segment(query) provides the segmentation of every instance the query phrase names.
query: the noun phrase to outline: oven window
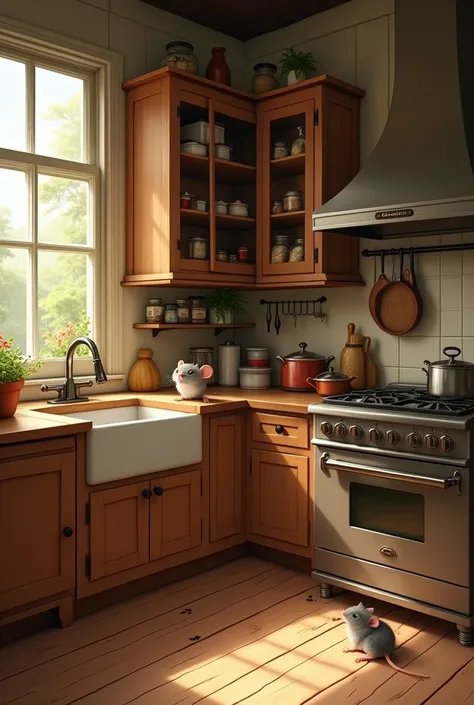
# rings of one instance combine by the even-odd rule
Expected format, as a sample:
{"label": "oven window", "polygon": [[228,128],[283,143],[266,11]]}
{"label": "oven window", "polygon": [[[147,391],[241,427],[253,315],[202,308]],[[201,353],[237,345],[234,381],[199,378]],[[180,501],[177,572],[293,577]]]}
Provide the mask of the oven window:
{"label": "oven window", "polygon": [[424,542],[424,495],[396,490],[358,483],[350,483],[350,522],[351,526],[398,537]]}

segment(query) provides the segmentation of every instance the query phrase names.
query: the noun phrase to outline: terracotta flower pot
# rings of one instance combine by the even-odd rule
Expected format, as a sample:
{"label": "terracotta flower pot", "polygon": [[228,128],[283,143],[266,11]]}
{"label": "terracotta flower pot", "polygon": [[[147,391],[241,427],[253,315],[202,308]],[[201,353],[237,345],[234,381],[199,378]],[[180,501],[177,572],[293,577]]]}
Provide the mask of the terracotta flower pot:
{"label": "terracotta flower pot", "polygon": [[14,416],[19,402],[20,393],[24,385],[24,380],[18,380],[20,381],[0,383],[0,418],[8,418]]}

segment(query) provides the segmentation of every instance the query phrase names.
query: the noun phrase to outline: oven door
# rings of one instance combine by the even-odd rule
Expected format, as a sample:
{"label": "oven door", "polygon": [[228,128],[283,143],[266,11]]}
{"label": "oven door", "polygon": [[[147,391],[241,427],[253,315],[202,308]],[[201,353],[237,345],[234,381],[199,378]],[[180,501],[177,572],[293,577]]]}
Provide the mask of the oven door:
{"label": "oven door", "polygon": [[465,586],[469,585],[469,474],[467,468],[358,453],[337,449],[317,448],[315,494],[315,542],[317,547],[399,569]]}

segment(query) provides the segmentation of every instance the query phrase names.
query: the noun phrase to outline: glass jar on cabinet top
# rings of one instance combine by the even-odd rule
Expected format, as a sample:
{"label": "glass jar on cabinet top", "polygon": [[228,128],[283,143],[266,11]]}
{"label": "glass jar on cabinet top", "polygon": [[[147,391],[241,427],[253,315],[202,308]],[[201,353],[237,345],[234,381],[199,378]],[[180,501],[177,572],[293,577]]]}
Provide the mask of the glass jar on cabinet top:
{"label": "glass jar on cabinet top", "polygon": [[285,263],[289,261],[289,236],[282,234],[278,234],[274,236],[273,241],[271,252],[271,264],[278,264]]}
{"label": "glass jar on cabinet top", "polygon": [[279,88],[279,82],[277,76],[277,66],[271,63],[263,62],[262,63],[258,63],[253,67],[254,75],[252,81],[252,92],[256,95],[270,91]]}
{"label": "glass jar on cabinet top", "polygon": [[165,48],[166,54],[162,62],[162,67],[176,68],[193,74],[198,74],[198,60],[194,52],[194,45],[188,42],[180,40],[176,40],[168,43]]}

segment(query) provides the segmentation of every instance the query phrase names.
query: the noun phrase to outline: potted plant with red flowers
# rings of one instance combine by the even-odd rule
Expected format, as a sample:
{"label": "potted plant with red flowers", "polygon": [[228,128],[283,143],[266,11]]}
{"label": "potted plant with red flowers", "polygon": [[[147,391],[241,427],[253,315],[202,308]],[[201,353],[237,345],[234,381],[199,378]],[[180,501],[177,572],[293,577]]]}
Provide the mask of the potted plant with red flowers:
{"label": "potted plant with red flowers", "polygon": [[39,362],[33,363],[22,354],[21,350],[13,345],[13,339],[4,339],[0,334],[0,418],[7,418],[11,417],[15,414],[19,400],[20,392],[24,385],[24,381],[27,376],[41,367],[43,363]]}

